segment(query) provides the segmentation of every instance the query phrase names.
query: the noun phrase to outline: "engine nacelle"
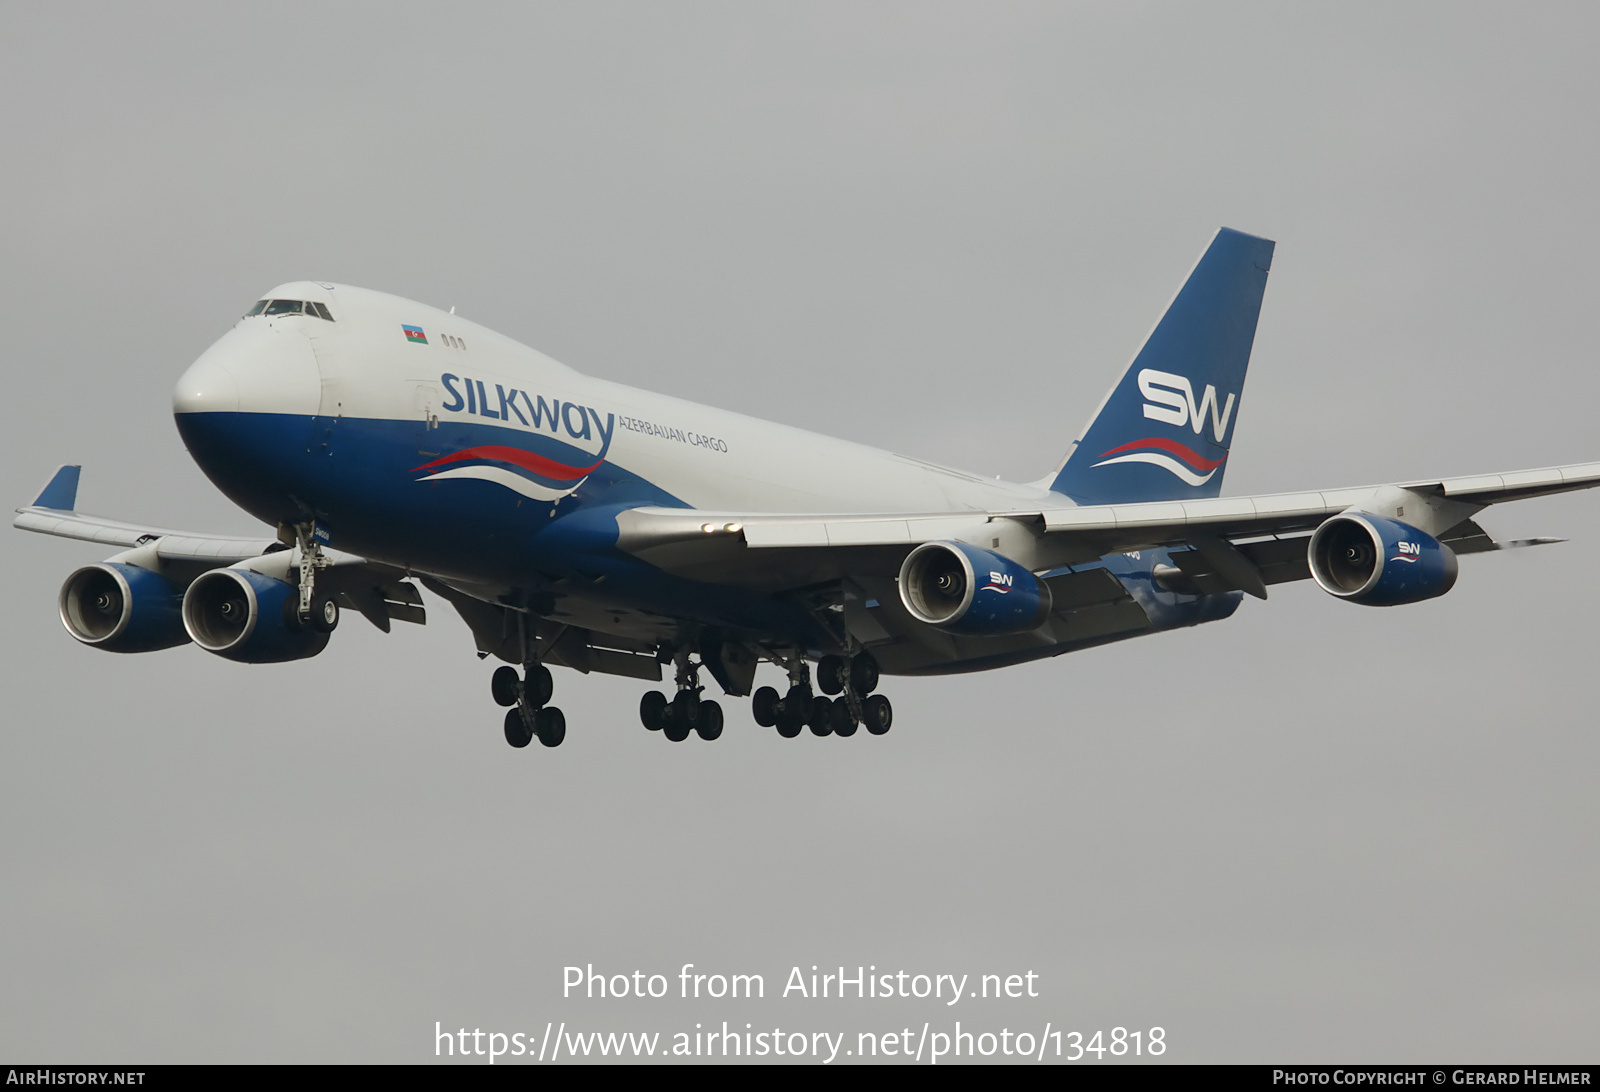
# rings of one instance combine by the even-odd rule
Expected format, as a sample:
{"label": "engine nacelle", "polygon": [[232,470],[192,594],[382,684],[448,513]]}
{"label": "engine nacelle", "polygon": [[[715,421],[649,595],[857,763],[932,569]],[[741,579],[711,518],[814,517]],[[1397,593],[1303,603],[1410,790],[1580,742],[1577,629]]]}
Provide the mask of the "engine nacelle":
{"label": "engine nacelle", "polygon": [[245,568],[222,568],[205,573],[191,584],[182,600],[182,621],[189,635],[199,647],[230,660],[254,664],[290,661],[317,655],[326,647],[329,635],[301,622],[298,615],[299,593],[297,586]]}
{"label": "engine nacelle", "polygon": [[1407,604],[1443,595],[1455,585],[1459,565],[1453,551],[1426,533],[1400,521],[1369,515],[1346,513],[1326,520],[1312,536],[1308,549],[1310,570],[1317,583],[1332,595],[1364,605],[1385,606]]}
{"label": "engine nacelle", "polygon": [[1005,556],[960,542],[927,542],[910,552],[899,572],[899,595],[906,609],[918,620],[950,632],[968,635],[1002,635],[1029,631],[1043,625],[1052,607],[1050,590],[1028,570]]}
{"label": "engine nacelle", "polygon": [[63,583],[58,600],[60,617],[67,631],[82,643],[112,652],[127,653],[148,652],[184,644],[190,640],[181,616],[181,594],[156,572],[125,563],[107,562],[79,568]]}

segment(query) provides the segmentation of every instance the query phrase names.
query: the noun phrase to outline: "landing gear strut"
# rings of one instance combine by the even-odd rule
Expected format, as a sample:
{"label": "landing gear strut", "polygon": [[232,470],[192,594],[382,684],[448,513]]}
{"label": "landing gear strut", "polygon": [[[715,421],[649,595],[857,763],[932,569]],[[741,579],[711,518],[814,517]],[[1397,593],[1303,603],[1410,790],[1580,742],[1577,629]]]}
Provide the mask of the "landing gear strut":
{"label": "landing gear strut", "polygon": [[660,730],[672,742],[683,742],[693,731],[706,741],[716,740],[722,734],[724,719],[720,703],[702,697],[704,689],[699,680],[700,664],[690,661],[687,648],[680,648],[675,654],[677,694],[669,701],[660,691],[649,691],[641,698],[640,717],[643,726],[652,731]]}

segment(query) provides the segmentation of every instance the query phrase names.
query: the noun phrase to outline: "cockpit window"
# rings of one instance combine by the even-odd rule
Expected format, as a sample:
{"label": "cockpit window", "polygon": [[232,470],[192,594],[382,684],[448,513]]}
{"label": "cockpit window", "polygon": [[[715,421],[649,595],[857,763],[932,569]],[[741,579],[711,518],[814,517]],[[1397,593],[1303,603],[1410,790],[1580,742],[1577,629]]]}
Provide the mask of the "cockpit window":
{"label": "cockpit window", "polygon": [[246,317],[264,314],[269,316],[302,314],[334,322],[332,314],[326,305],[316,301],[279,300],[261,300],[246,313]]}

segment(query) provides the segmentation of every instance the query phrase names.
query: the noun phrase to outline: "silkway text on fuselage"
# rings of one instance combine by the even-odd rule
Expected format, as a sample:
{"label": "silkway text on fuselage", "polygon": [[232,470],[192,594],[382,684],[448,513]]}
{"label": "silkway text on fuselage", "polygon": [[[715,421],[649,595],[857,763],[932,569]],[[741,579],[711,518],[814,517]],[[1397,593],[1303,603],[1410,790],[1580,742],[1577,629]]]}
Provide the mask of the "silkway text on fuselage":
{"label": "silkway text on fuselage", "polygon": [[609,412],[603,417],[593,408],[576,403],[554,400],[495,383],[491,392],[483,381],[446,373],[441,375],[440,381],[449,397],[440,408],[447,412],[462,412],[509,423],[514,419],[534,431],[548,428],[553,436],[563,431],[575,441],[593,441],[597,434],[602,446],[596,454],[603,458],[609,449],[615,429],[615,414]]}

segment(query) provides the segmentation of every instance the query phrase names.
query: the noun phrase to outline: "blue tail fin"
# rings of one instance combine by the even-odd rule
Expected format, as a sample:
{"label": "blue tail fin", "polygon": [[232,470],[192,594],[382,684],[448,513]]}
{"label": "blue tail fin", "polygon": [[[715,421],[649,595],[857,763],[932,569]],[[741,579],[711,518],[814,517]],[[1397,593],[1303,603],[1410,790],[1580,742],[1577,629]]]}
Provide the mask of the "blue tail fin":
{"label": "blue tail fin", "polygon": [[1203,498],[1219,494],[1275,243],[1224,228],[1219,231],[1135,357],[1068,454],[1049,487],[1084,504]]}

